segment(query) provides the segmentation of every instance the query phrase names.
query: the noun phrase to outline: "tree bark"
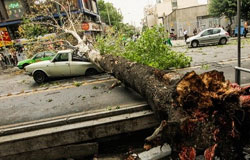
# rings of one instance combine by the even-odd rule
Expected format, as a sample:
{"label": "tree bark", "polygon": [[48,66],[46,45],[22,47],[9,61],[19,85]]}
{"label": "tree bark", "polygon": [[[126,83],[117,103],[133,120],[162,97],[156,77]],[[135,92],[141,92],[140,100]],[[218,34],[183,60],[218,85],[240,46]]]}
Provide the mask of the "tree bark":
{"label": "tree bark", "polygon": [[167,142],[172,146],[173,151],[172,158],[179,158],[183,160],[193,159],[198,154],[203,154],[208,159],[212,159],[215,155],[224,159],[243,159],[242,148],[248,137],[249,131],[249,111],[248,107],[245,108],[240,105],[240,97],[244,92],[240,87],[236,86],[225,80],[222,72],[213,71],[198,75],[194,72],[190,72],[184,75],[181,75],[175,72],[159,70],[151,67],[132,62],[120,57],[109,55],[101,55],[96,51],[91,51],[88,55],[90,59],[105,71],[111,74],[122,82],[126,86],[132,88],[145,98],[159,120],[164,122],[152,136],[146,139],[146,143],[151,145],[160,144]]}

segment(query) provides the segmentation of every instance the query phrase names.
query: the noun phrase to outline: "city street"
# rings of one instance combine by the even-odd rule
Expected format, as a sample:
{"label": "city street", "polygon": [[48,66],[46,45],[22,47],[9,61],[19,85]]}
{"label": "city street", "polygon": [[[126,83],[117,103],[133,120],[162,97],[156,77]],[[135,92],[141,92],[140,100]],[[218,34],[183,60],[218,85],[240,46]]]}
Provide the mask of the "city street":
{"label": "city street", "polygon": [[[109,106],[117,106],[136,103],[142,103],[144,100],[133,92],[119,87],[113,90],[108,89],[114,81],[114,78],[107,74],[103,74],[87,77],[83,76],[70,78],[55,79],[41,85],[36,84],[32,77],[25,75],[23,72],[17,71],[7,74],[2,74],[0,77],[0,109],[1,113],[10,115],[6,118],[3,114],[0,117],[2,117],[0,125],[4,125],[29,121],[75,113],[80,112],[85,112],[90,110],[105,109]],[[216,70],[223,71],[226,78],[232,82],[234,82],[234,68],[237,64],[237,55],[235,41],[231,41],[228,45],[220,46],[210,46],[195,48],[189,48],[186,46],[171,48],[176,51],[184,52],[193,58],[193,61],[191,67],[183,69],[177,69],[177,72],[184,74],[187,72],[194,70],[199,73],[211,70]],[[248,52],[250,49],[250,45],[247,40],[243,41],[242,54],[242,61],[243,67],[250,68],[250,60]],[[242,73],[242,84],[248,84],[250,81],[250,77],[248,73]]]}
{"label": "city street", "polygon": [[[229,160],[244,159],[250,159],[250,125],[250,93],[249,89],[250,83],[250,0],[195,0],[191,1],[177,0],[139,0],[135,1],[99,0],[56,0],[50,1],[0,0],[0,160],[59,160],[63,159],[72,160],[89,159],[93,160],[130,159],[155,160],[166,159],[225,159]],[[239,46],[241,50],[239,55]]]}
{"label": "city street", "polygon": [[[173,50],[180,52],[184,52],[188,56],[192,57],[193,60],[191,64],[191,67],[182,69],[177,69],[177,72],[184,73],[194,70],[199,73],[211,70],[216,70],[223,71],[226,78],[232,82],[234,82],[235,78],[234,73],[234,68],[237,64],[237,49],[236,40],[231,40],[227,45],[207,46],[195,48],[189,48],[186,46],[182,46],[172,47]],[[87,77],[84,76],[68,78],[54,79],[44,84],[40,85],[36,84],[32,77],[25,75],[23,71],[18,70],[10,73],[1,74],[0,79],[0,96],[8,96],[17,95],[22,93],[34,91],[44,88],[58,87],[64,85],[72,85],[75,83],[80,83],[84,81],[106,78],[111,77],[107,74],[101,74],[93,76]],[[250,57],[249,53],[250,47],[250,39],[242,39],[242,66],[250,69]],[[242,84],[246,84],[250,83],[250,77],[248,73],[242,72]]]}

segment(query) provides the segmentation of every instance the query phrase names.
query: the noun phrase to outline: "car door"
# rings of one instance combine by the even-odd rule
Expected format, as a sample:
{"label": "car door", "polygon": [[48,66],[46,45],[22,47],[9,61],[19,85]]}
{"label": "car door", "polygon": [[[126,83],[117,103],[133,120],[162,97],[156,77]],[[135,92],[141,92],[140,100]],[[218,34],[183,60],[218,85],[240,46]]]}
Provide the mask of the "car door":
{"label": "car door", "polygon": [[220,30],[220,28],[216,28],[214,29],[213,30],[213,34],[211,36],[211,42],[214,43],[219,43],[220,39],[221,28]]}
{"label": "car door", "polygon": [[50,76],[55,77],[61,77],[70,76],[70,68],[69,57],[69,53],[58,53],[56,56],[48,66],[48,71]]}
{"label": "car door", "polygon": [[209,29],[205,31],[201,34],[201,35],[199,39],[200,44],[208,44],[212,42],[212,37],[211,36],[213,33],[213,29]]}
{"label": "car door", "polygon": [[74,76],[84,75],[86,70],[93,64],[87,60],[87,59],[83,57],[79,57],[76,53],[73,53],[72,56],[72,60],[70,61],[70,65],[71,75]]}

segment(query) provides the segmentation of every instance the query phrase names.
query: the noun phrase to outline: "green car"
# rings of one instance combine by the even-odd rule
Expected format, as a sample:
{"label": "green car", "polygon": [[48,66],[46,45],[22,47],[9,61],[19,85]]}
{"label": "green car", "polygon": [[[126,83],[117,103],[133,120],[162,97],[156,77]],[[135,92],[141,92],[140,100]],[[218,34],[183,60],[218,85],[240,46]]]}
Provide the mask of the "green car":
{"label": "green car", "polygon": [[44,52],[40,52],[36,54],[30,59],[28,59],[18,62],[17,67],[20,69],[24,69],[24,67],[30,64],[41,61],[50,60],[54,57],[55,53],[53,52],[48,51]]}

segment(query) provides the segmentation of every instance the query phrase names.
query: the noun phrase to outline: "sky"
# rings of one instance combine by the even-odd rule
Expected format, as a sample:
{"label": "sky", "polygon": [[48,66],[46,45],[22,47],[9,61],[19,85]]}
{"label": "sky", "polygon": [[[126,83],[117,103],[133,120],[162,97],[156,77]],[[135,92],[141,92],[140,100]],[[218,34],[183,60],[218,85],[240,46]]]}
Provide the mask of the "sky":
{"label": "sky", "polygon": [[143,17],[144,12],[143,11],[144,7],[149,4],[154,4],[155,2],[155,0],[104,0],[105,2],[109,2],[113,3],[114,7],[121,10],[122,14],[124,18],[124,20],[123,18],[124,23],[128,23],[139,27],[141,22],[141,20]]}

